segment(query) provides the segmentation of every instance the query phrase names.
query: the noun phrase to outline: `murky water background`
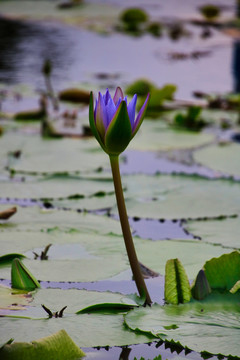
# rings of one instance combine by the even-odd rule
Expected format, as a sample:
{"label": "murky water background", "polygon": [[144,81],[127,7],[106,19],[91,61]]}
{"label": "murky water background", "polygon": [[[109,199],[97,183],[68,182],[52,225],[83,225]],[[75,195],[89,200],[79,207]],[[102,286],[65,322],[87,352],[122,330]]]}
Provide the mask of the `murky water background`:
{"label": "murky water background", "polygon": [[[233,68],[236,45],[230,37],[213,30],[211,38],[201,39],[202,28],[186,23],[186,30],[191,32],[191,37],[183,37],[177,41],[173,41],[165,34],[159,38],[155,38],[148,34],[138,37],[134,37],[118,33],[103,35],[88,31],[75,27],[47,21],[38,23],[17,21],[8,21],[0,19],[0,46],[1,50],[0,67],[0,82],[14,83],[27,83],[36,88],[44,88],[41,68],[44,60],[49,58],[54,64],[53,77],[54,84],[58,89],[71,84],[87,83],[89,84],[99,82],[100,87],[115,86],[120,83],[123,85],[142,77],[148,78],[161,87],[166,83],[173,83],[178,85],[177,98],[190,99],[193,90],[198,90],[206,92],[228,92],[234,90],[234,75]],[[119,5],[123,8],[135,4],[144,8],[154,19],[171,21],[195,18],[199,16],[197,9],[204,1],[154,1],[149,2],[109,0],[99,2]],[[194,59],[190,57],[183,60],[173,60],[170,54],[177,53],[189,54],[195,51],[206,52],[207,55]],[[225,5],[224,16],[229,16],[234,13],[234,1],[220,1],[216,3]],[[103,79],[99,74],[109,75],[108,79]]]}

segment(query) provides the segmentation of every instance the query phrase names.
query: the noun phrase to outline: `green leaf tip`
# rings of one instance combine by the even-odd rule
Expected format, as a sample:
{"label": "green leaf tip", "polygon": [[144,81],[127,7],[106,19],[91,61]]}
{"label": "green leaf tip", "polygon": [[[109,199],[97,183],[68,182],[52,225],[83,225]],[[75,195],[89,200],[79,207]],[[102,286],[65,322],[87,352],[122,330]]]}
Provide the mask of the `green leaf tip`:
{"label": "green leaf tip", "polygon": [[27,360],[78,360],[86,355],[73,341],[69,336],[65,330],[61,330],[56,333],[47,337],[45,337],[29,343],[23,342],[16,342],[12,344],[7,345],[7,344],[0,348],[0,358],[6,360],[18,360],[22,359]]}
{"label": "green leaf tip", "polygon": [[38,281],[37,280],[18,258],[15,258],[12,263],[11,274],[11,278],[12,288],[20,289],[25,290],[33,290],[41,287]]}
{"label": "green leaf tip", "polygon": [[167,261],[165,269],[165,299],[166,303],[176,304],[189,302],[191,298],[191,293],[189,281],[184,268],[179,259],[171,259]]}
{"label": "green leaf tip", "polygon": [[207,278],[203,269],[201,269],[198,274],[194,283],[191,290],[193,298],[197,300],[202,300],[211,293],[211,288],[207,279]]}

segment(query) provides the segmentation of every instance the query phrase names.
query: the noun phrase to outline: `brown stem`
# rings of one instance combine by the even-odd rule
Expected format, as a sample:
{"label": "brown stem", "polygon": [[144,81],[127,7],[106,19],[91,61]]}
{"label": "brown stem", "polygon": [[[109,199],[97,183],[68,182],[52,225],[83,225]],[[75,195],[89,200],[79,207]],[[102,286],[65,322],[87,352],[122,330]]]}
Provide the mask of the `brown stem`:
{"label": "brown stem", "polygon": [[110,156],[110,160],[113,178],[115,190],[116,199],[118,208],[119,216],[126,248],[130,264],[136,285],[140,296],[146,296],[146,305],[151,305],[152,302],[147,289],[140,267],[131,233],[127,213],[123,193],[120,173],[119,166],[119,161],[118,156]]}

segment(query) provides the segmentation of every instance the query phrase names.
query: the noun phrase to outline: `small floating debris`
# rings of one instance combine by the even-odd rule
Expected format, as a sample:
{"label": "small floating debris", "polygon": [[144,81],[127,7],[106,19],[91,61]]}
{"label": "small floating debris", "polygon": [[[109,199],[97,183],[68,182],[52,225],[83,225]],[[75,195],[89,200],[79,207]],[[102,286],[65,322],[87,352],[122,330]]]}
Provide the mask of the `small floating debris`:
{"label": "small floating debris", "polygon": [[17,212],[17,208],[15,207],[11,207],[13,208],[10,208],[6,210],[0,212],[0,220],[7,220]]}

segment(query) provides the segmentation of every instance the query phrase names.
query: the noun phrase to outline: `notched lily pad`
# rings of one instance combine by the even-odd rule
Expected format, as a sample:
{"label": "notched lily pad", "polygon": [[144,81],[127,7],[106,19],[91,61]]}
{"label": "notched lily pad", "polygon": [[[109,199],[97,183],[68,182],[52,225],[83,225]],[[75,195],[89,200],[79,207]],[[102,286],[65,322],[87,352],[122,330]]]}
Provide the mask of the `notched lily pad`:
{"label": "notched lily pad", "polygon": [[238,340],[240,335],[240,325],[239,294],[234,295],[230,294],[225,295],[213,293],[205,301],[192,301],[186,304],[178,305],[153,305],[152,308],[140,308],[130,311],[125,317],[125,322],[130,329],[137,332],[149,332],[158,337],[164,340],[180,342],[182,346],[200,352],[206,351],[211,355],[220,353],[226,355],[239,356],[240,349],[240,345]]}

